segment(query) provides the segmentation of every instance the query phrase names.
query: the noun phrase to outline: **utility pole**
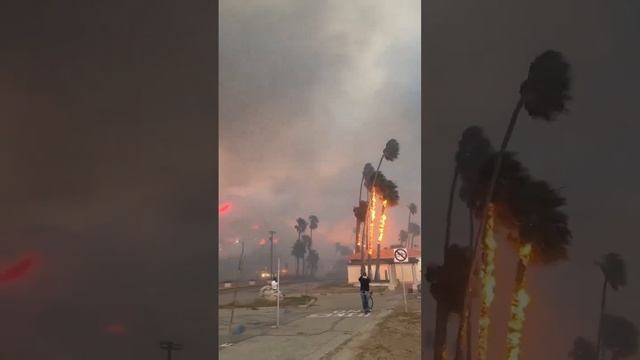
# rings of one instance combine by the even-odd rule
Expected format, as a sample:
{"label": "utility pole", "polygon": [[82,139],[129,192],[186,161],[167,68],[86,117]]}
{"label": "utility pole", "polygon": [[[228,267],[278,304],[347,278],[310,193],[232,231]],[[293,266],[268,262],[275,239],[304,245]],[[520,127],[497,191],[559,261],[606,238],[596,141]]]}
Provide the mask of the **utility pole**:
{"label": "utility pole", "polygon": [[273,260],[273,237],[276,233],[275,231],[271,230],[270,232],[269,230],[270,238],[269,236],[270,246],[270,277],[272,281],[274,277]]}
{"label": "utility pole", "polygon": [[163,341],[161,342],[160,343],[160,348],[167,351],[167,359],[170,360],[172,359],[172,352],[175,351],[179,351],[183,349],[183,345],[182,344],[178,344],[171,341]]}
{"label": "utility pole", "polygon": [[237,289],[238,285],[237,285],[240,280],[241,275],[242,271],[242,267],[244,254],[244,241],[241,241],[241,253],[239,261],[238,270],[238,281],[237,281],[235,286],[234,287],[234,293],[232,306],[230,318],[229,329],[229,333],[232,334],[232,328],[235,308],[237,297]]}

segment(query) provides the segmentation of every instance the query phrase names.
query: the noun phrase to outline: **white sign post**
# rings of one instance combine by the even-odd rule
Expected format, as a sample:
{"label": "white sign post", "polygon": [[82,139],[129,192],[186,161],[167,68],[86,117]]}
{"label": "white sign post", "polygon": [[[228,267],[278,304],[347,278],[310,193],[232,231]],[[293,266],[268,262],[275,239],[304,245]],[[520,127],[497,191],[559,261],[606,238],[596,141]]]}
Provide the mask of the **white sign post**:
{"label": "white sign post", "polygon": [[[396,263],[408,263],[409,259],[408,252],[406,248],[395,248],[394,251],[394,268]],[[404,302],[405,312],[408,312],[406,296],[406,292],[404,278],[404,272],[403,270],[405,266],[401,265],[401,280],[403,291],[403,298]]]}

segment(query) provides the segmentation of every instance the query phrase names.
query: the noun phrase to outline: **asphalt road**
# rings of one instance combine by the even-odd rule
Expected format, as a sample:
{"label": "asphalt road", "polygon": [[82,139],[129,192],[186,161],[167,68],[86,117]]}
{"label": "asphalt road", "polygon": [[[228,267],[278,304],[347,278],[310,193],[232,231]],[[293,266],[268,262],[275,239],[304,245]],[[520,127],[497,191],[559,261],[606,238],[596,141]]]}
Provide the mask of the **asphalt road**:
{"label": "asphalt road", "polygon": [[[336,291],[323,288],[316,284],[307,284],[307,293],[319,299],[313,306],[306,308],[295,306],[281,309],[279,328],[273,328],[276,322],[276,308],[236,308],[234,316],[234,324],[243,324],[246,330],[240,335],[229,335],[229,327],[230,309],[219,309],[219,342],[221,346],[219,352],[220,359],[227,360],[255,359],[276,360],[316,359],[328,360],[336,358],[337,350],[342,348],[355,336],[369,330],[403,300],[401,291],[386,291],[382,293],[374,290],[374,311],[366,317],[361,311],[361,302],[357,288],[343,288]],[[291,284],[283,287],[283,292],[290,296],[296,296],[305,291],[304,284]],[[250,302],[257,296],[257,289],[250,290],[238,291],[238,298]],[[230,303],[232,294],[221,294],[221,304]]]}

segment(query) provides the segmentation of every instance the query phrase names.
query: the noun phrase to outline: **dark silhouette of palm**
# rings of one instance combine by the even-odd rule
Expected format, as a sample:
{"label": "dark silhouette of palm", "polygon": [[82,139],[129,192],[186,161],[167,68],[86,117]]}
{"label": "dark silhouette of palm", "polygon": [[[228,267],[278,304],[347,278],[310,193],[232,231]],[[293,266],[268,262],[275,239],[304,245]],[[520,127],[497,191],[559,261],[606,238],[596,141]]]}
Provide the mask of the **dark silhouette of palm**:
{"label": "dark silhouette of palm", "polygon": [[409,223],[409,233],[411,237],[410,242],[410,248],[416,247],[415,246],[415,237],[420,236],[421,230],[420,225],[413,223]]}
{"label": "dark silhouette of palm", "polygon": [[316,272],[317,272],[319,260],[319,256],[318,252],[314,249],[310,249],[307,258],[309,269],[309,273],[311,277],[315,277]]}
{"label": "dark silhouette of palm", "polygon": [[571,83],[570,76],[570,66],[561,53],[553,50],[547,50],[536,58],[530,65],[528,77],[521,85],[520,94],[524,102],[524,108],[532,118],[536,118],[548,121],[555,120],[556,115],[567,111],[567,103],[571,98],[569,92]]}
{"label": "dark silhouette of palm", "polygon": [[313,234],[313,230],[317,229],[319,225],[319,221],[318,217],[314,215],[310,215],[309,218],[309,222],[310,238],[309,245],[308,243],[309,251],[310,249],[311,251],[313,238],[312,239]]}
{"label": "dark silhouette of palm", "polygon": [[626,266],[620,255],[615,253],[609,253],[604,255],[600,261],[596,263],[602,272],[603,276],[603,285],[601,299],[600,314],[600,318],[598,327],[596,347],[599,355],[602,353],[602,329],[606,304],[607,290],[610,286],[614,291],[618,291],[622,287],[626,286],[627,277],[626,270]]}
{"label": "dark silhouette of palm", "polygon": [[[491,144],[480,127],[470,126],[464,130],[458,144],[458,149],[455,155],[454,172],[449,192],[443,252],[445,255],[451,243],[451,231],[454,200],[459,178],[461,183],[459,193],[460,199],[466,204],[469,214],[469,245],[473,246],[473,221],[474,213],[478,212],[479,203],[476,192],[478,174],[493,152]],[[437,324],[435,328],[444,333],[436,334],[437,343],[434,344],[434,359],[438,360],[442,358],[446,341],[447,324]],[[471,327],[467,316],[467,338],[471,337]],[[436,313],[443,311],[440,304],[436,304]],[[442,316],[436,317],[436,322],[446,318]],[[470,359],[470,349],[467,349],[467,358]],[[459,332],[458,339],[463,335]]]}
{"label": "dark silhouette of palm", "polygon": [[306,255],[307,253],[310,248],[311,239],[309,235],[305,234],[301,236],[301,243],[303,244],[302,259],[302,276],[306,276],[307,272],[306,261],[305,263]]}
{"label": "dark silhouette of palm", "polygon": [[431,265],[427,267],[427,271],[425,275],[427,281],[430,285],[430,292],[436,303],[436,325],[434,339],[434,359],[442,359],[447,337],[447,326],[449,318],[452,313],[461,314],[465,291],[465,281],[471,258],[471,252],[470,248],[460,246],[456,244],[451,244],[445,252],[443,265]]}
{"label": "dark silhouette of palm", "polygon": [[[486,198],[482,204],[482,217],[477,239],[474,245],[475,249],[472,259],[472,265],[469,270],[466,288],[470,291],[473,270],[479,260],[480,253],[479,248],[480,239],[484,238],[488,216],[488,208],[492,198],[497,178],[501,168],[502,159],[514,130],[520,112],[524,106],[532,118],[541,119],[549,121],[556,118],[557,113],[567,112],[566,104],[570,98],[569,91],[571,83],[570,78],[570,67],[561,54],[556,51],[549,50],[537,57],[530,66],[527,79],[523,81],[519,89],[520,97],[513,111],[498,154],[497,160],[486,194]],[[462,353],[464,344],[458,344],[457,353]],[[469,295],[465,295],[465,308],[469,305]],[[466,320],[459,323],[462,327]]]}
{"label": "dark silhouette of palm", "polygon": [[405,246],[408,244],[409,234],[406,230],[400,230],[399,235],[399,241],[401,246]]}
{"label": "dark silhouette of palm", "polygon": [[302,240],[299,239],[294,242],[294,244],[292,248],[291,255],[295,257],[296,259],[296,277],[300,276],[299,275],[299,270],[300,260],[304,258],[306,251],[306,247]]}
{"label": "dark silhouette of palm", "polygon": [[573,347],[569,354],[569,358],[573,360],[598,360],[596,345],[592,342],[582,337],[577,337],[574,341]]}
{"label": "dark silhouette of palm", "polygon": [[603,318],[602,329],[602,343],[604,350],[610,352],[612,360],[625,359],[638,353],[638,329],[636,325],[624,317],[609,314],[605,314]]}
{"label": "dark silhouette of palm", "polygon": [[[407,231],[409,233],[411,233],[411,216],[417,214],[417,207],[414,203],[410,203],[408,206],[409,212],[408,224]],[[419,233],[418,234],[419,236]]]}
{"label": "dark silhouette of palm", "polygon": [[[368,202],[362,200],[362,190],[363,186],[367,180],[372,178],[372,174],[376,171],[370,163],[366,163],[363,169],[359,193],[358,206],[353,208],[354,215],[356,218],[356,225],[355,240],[354,247],[356,252],[360,251],[363,244],[364,234],[361,235],[360,230],[362,225],[365,223],[368,206]],[[361,243],[359,246],[358,243]]]}

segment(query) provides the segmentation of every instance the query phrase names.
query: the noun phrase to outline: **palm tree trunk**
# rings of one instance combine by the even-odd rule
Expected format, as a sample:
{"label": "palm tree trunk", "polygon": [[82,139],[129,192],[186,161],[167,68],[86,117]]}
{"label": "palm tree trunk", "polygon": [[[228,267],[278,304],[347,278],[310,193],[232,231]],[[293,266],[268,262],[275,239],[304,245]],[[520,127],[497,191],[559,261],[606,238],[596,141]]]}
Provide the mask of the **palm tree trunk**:
{"label": "palm tree trunk", "polygon": [[[518,116],[524,104],[524,100],[521,96],[514,109],[510,119],[508,127],[503,139],[492,175],[485,201],[483,205],[483,214],[474,246],[474,250],[471,263],[467,277],[466,284],[467,289],[464,298],[463,305],[463,309],[467,308],[470,301],[471,281],[473,277],[473,274],[478,262],[480,253],[478,245],[481,243],[481,239],[485,236],[486,225],[488,218],[488,207],[492,200],[495,187],[502,163],[503,157],[516,124]],[[465,318],[464,321],[461,321],[459,326],[467,322]],[[464,311],[465,316],[468,316],[468,311]],[[458,344],[459,348],[466,344]]]}
{"label": "palm tree trunk", "polygon": [[380,281],[380,257],[381,245],[379,242],[377,245],[376,265],[375,270],[375,274],[374,281]]}
{"label": "palm tree trunk", "polygon": [[[377,246],[376,265],[374,281],[379,281],[380,279],[380,260],[381,242],[379,242],[383,239],[379,239]],[[381,213],[380,215],[381,223],[384,216],[386,209],[386,207],[383,202]]]}
{"label": "palm tree trunk", "polygon": [[436,319],[434,339],[434,345],[433,349],[434,351],[433,360],[443,360],[443,355],[446,350],[447,334],[447,325],[448,321],[449,313],[448,309],[442,304],[439,301],[436,305]]}
{"label": "palm tree trunk", "polygon": [[360,239],[359,234],[360,234],[361,222],[358,220],[356,220],[357,224],[356,225],[356,230],[355,241],[354,252],[357,253],[359,252],[359,249],[361,245],[358,245]]}
{"label": "palm tree trunk", "polygon": [[[525,276],[527,268],[527,264],[520,258],[517,265],[515,284],[511,308],[511,319],[509,322],[509,329],[507,343],[507,349],[508,353],[506,358],[511,359],[518,359],[518,356],[514,356],[511,354],[519,354],[522,343],[522,334],[524,326],[524,313],[527,304],[522,305],[521,303],[523,300],[519,293],[525,288]],[[518,310],[521,312],[522,318],[518,318]]]}
{"label": "palm tree trunk", "polygon": [[[472,343],[471,339],[472,333],[471,319],[472,311],[472,307],[473,303],[469,302],[468,306],[469,316],[466,316],[467,322],[465,325],[467,330],[466,336],[467,338],[466,345],[467,343],[466,354],[466,360],[472,360]],[[474,233],[474,225],[473,212],[471,208],[469,208],[469,222],[470,228],[469,239],[469,243],[470,249],[473,249],[474,237],[473,239]]]}
{"label": "palm tree trunk", "polygon": [[597,335],[596,350],[598,360],[602,359],[603,353],[601,345],[602,341],[602,326],[605,309],[608,284],[607,278],[605,277],[603,284],[601,300],[600,311],[600,315],[599,319]]}
{"label": "palm tree trunk", "polygon": [[297,255],[296,257],[296,277],[299,277],[299,265],[300,259]]}
{"label": "palm tree trunk", "polygon": [[302,259],[302,277],[304,278],[306,275],[305,258],[305,254],[303,254]]}
{"label": "palm tree trunk", "polygon": [[451,228],[453,207],[455,190],[456,190],[459,173],[457,165],[454,170],[454,173],[449,193],[448,205],[447,212],[445,234],[444,251],[445,253],[450,243],[450,232]]}

